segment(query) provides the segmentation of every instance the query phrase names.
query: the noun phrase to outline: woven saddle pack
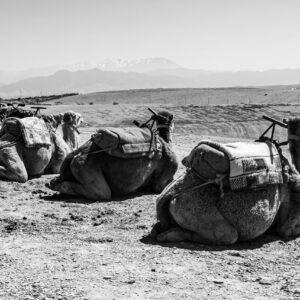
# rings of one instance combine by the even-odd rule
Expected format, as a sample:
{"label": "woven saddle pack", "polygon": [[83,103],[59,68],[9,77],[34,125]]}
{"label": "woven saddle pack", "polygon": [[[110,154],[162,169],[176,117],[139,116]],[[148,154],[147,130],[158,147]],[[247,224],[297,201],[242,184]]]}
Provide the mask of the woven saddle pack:
{"label": "woven saddle pack", "polygon": [[157,133],[153,131],[147,127],[137,128],[139,127],[125,128],[121,128],[105,127],[107,128],[99,129],[92,137],[92,141],[100,148],[105,152],[110,155],[115,157],[126,158],[132,158],[147,157],[153,159],[158,159],[161,157],[162,149],[161,143],[159,141]]}
{"label": "woven saddle pack", "polygon": [[253,189],[265,186],[271,184],[279,184],[283,183],[281,159],[275,145],[269,142],[239,142],[224,144],[217,143],[212,141],[201,141],[192,151],[189,156],[183,159],[183,164],[188,168],[193,169],[196,173],[205,178],[210,179],[216,178],[219,175],[228,175],[229,185],[231,190]]}
{"label": "woven saddle pack", "polygon": [[21,135],[23,139],[25,146],[29,148],[47,146],[47,147],[51,146],[51,139],[49,131],[44,121],[36,117],[28,117],[21,119],[12,117],[4,120],[3,125],[1,130],[1,134],[8,133],[12,135],[17,138]]}

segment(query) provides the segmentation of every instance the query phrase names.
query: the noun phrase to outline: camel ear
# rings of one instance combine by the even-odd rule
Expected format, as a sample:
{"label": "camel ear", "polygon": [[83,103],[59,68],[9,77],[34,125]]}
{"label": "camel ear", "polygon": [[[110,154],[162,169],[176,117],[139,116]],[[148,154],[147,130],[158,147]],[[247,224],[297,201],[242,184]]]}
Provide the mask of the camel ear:
{"label": "camel ear", "polygon": [[172,113],[169,117],[169,121],[172,121],[174,116],[173,115]]}
{"label": "camel ear", "polygon": [[83,119],[80,113],[76,113],[76,124],[79,128],[80,125],[83,121]]}
{"label": "camel ear", "polygon": [[187,156],[182,159],[182,163],[185,167],[190,168],[191,166],[190,159],[190,155]]}

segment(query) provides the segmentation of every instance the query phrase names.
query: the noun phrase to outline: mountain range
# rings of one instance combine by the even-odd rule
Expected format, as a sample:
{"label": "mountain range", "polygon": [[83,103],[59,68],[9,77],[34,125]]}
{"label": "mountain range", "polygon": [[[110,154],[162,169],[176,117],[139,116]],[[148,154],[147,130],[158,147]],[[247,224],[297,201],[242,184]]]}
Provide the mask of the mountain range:
{"label": "mountain range", "polygon": [[219,72],[184,68],[173,62],[167,59],[161,58],[148,58],[146,59],[132,61],[116,60],[117,61],[108,60],[98,63],[81,63],[74,65],[58,66],[27,70],[15,73],[0,72],[0,97],[6,98],[67,93],[73,92],[84,93],[113,90],[143,89],[154,88],[209,88],[239,86],[287,85],[300,83],[300,69],[284,69],[278,70],[256,71]]}

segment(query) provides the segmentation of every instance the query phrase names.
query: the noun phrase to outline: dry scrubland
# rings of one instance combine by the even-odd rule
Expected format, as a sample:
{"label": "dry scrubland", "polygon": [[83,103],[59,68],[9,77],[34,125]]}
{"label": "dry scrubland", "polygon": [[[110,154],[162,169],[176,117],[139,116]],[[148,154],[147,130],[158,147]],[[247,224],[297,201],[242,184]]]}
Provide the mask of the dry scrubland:
{"label": "dry scrubland", "polygon": [[[155,195],[149,194],[143,195],[137,194],[115,199],[109,202],[87,202],[82,198],[62,197],[45,188],[45,184],[53,175],[33,179],[24,184],[6,182],[0,181],[0,233],[1,237],[0,252],[0,299],[207,299],[300,299],[299,283],[300,279],[300,239],[283,240],[271,234],[267,234],[253,241],[229,247],[212,247],[187,243],[171,244],[158,244],[148,236],[152,226],[155,222]],[[174,142],[176,151],[181,160],[201,138],[211,138],[221,141],[229,141],[243,138],[254,139],[268,126],[268,122],[262,120],[260,115],[265,114],[278,119],[300,115],[300,105],[246,105],[232,106],[228,105],[210,106],[167,104],[150,104],[154,110],[167,109],[174,113],[176,122]],[[86,141],[98,126],[121,126],[130,125],[133,119],[146,120],[149,115],[144,104],[97,105],[94,98],[94,105],[70,105],[50,106],[47,113],[63,112],[70,109],[81,112],[86,123],[82,129],[81,142]],[[280,139],[286,138],[286,134],[282,130]],[[178,175],[184,170],[181,165]]]}
{"label": "dry scrubland", "polygon": [[219,88],[202,88],[168,89],[154,89],[117,91],[93,93],[89,94],[72,96],[61,100],[54,101],[54,103],[61,104],[80,104],[78,105],[87,104],[111,104],[115,103],[126,104],[146,104],[163,104],[172,103],[178,105],[187,105],[191,104],[202,105],[231,104],[229,105],[240,104],[255,104],[294,103],[300,103],[300,86],[296,85],[292,85],[290,86],[247,87]]}

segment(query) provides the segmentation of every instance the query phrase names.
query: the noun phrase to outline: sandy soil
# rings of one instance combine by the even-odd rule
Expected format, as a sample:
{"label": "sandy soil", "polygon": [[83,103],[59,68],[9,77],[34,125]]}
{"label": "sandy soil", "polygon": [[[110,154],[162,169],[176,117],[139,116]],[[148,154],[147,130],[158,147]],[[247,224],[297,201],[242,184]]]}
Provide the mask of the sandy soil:
{"label": "sandy soil", "polygon": [[[276,236],[267,234],[251,242],[241,243],[231,247],[213,247],[188,243],[166,244],[158,244],[149,237],[150,230],[155,221],[155,201],[157,196],[152,194],[136,194],[114,199],[109,202],[87,202],[84,198],[61,197],[44,186],[55,174],[29,180],[24,184],[0,181],[0,238],[0,299],[244,299],[300,299],[300,238],[283,240]],[[81,142],[87,140],[96,127],[105,124],[114,125],[127,124],[130,118],[142,119],[147,115],[140,106],[132,106],[80,107],[71,107],[81,112],[89,125],[82,128]],[[185,126],[184,120],[187,109],[176,108],[179,117],[175,137],[175,149],[180,159],[185,156],[202,137],[212,137],[209,131],[197,131],[206,126],[212,125],[223,116],[225,123],[233,122],[224,115],[217,116],[208,123],[201,123],[201,119],[194,121],[193,126]],[[48,112],[65,111],[69,107],[52,107]],[[224,134],[214,138],[221,141],[233,140]],[[183,171],[182,165],[177,175]]]}

